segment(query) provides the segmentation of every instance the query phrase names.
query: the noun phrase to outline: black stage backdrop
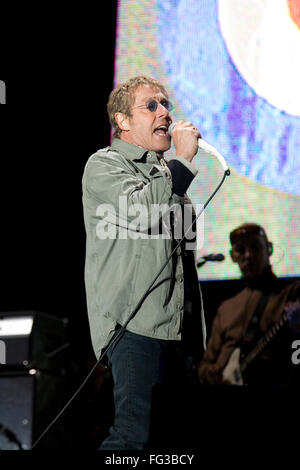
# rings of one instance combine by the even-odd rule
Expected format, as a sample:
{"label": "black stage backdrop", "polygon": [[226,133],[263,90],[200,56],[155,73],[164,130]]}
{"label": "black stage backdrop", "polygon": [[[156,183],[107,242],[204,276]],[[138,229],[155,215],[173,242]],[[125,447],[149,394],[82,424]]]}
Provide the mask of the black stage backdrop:
{"label": "black stage backdrop", "polygon": [[[98,7],[87,4],[72,4],[68,7],[52,4],[40,6],[33,4],[11,8],[3,6],[2,26],[0,31],[1,51],[0,78],[6,85],[7,105],[1,107],[0,141],[1,171],[0,197],[1,203],[0,256],[1,263],[0,312],[27,310],[35,310],[69,319],[68,333],[71,344],[68,353],[72,361],[72,388],[80,384],[94,363],[94,355],[91,347],[85,297],[84,277],[85,237],[81,197],[81,179],[85,163],[91,154],[110,143],[110,128],[105,107],[113,84],[117,0],[110,0],[98,3]],[[93,443],[88,428],[92,433],[93,420],[88,418],[96,412],[89,405],[94,384],[92,380],[69,411],[74,424],[74,447],[79,441],[83,446]]]}
{"label": "black stage backdrop", "polygon": [[[7,92],[7,106],[1,108],[0,150],[1,154],[1,284],[0,311],[13,310],[36,309],[56,315],[68,316],[80,329],[80,337],[86,338],[87,328],[85,297],[83,278],[85,239],[81,198],[81,179],[85,162],[94,151],[109,144],[110,130],[106,110],[106,105],[113,83],[116,13],[116,0],[101,3],[101,9],[93,10],[92,6],[73,5],[66,11],[58,7],[44,8],[38,12],[38,7],[19,7],[13,21],[13,12],[6,13],[14,24],[14,33],[9,27],[1,30],[1,44],[6,44],[1,59],[0,79],[5,80]],[[89,341],[80,344],[81,354],[89,345]]]}

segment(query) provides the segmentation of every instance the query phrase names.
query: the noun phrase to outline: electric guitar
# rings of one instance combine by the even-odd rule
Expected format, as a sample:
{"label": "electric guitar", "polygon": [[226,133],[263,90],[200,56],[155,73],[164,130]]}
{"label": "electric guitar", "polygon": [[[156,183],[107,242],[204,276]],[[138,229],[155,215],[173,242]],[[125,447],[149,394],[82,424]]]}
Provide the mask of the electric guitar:
{"label": "electric guitar", "polygon": [[243,374],[248,367],[263,351],[268,345],[278,334],[286,323],[288,323],[293,332],[299,332],[300,328],[300,306],[299,302],[290,302],[286,307],[279,321],[272,326],[262,338],[261,337],[253,348],[245,357],[241,358],[241,348],[239,347],[234,349],[223,371],[223,381],[226,383],[236,385],[243,385]]}

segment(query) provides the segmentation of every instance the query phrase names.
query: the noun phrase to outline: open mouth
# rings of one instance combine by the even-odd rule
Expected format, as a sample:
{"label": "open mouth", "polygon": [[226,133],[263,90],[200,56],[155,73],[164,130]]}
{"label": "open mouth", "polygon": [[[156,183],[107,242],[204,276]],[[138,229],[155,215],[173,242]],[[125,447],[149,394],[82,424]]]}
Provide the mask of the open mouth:
{"label": "open mouth", "polygon": [[168,127],[166,125],[162,125],[158,127],[154,130],[154,134],[161,136],[165,136],[164,137],[168,136]]}

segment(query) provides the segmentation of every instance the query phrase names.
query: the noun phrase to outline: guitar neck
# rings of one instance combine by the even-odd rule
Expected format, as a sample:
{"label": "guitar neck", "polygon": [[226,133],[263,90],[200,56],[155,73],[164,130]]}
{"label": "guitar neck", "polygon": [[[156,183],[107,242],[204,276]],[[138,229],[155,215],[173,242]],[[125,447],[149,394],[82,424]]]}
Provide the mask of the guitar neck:
{"label": "guitar neck", "polygon": [[267,346],[273,338],[277,335],[284,325],[288,320],[287,314],[284,312],[279,321],[272,326],[262,338],[258,341],[256,345],[247,355],[240,363],[240,369],[243,373],[250,364]]}

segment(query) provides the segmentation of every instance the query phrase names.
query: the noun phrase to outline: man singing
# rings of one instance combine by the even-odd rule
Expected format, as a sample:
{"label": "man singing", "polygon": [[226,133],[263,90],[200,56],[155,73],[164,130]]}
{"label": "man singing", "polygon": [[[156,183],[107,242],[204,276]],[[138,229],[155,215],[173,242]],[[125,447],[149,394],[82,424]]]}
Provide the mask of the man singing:
{"label": "man singing", "polygon": [[[168,130],[172,120],[170,113],[172,107],[166,90],[160,82],[150,77],[140,76],[130,79],[112,91],[109,98],[108,111],[110,122],[114,129],[112,145],[97,151],[87,162],[83,177],[83,201],[85,225],[87,235],[85,277],[88,312],[92,341],[97,359],[116,336],[176,245],[174,231],[174,222],[169,225],[169,236],[162,236],[162,229],[168,226],[162,218],[155,221],[156,207],[160,205],[164,215],[175,205],[182,208],[188,199],[185,193],[197,173],[192,161],[198,150],[199,131],[189,122],[178,121],[172,134],[176,155],[167,163],[162,155],[172,146]],[[120,338],[106,353],[112,372],[114,387],[115,419],[109,435],[101,445],[100,450],[121,450],[144,449],[149,439],[152,390],[154,384],[161,381],[168,365],[165,359],[174,345],[181,344],[185,315],[192,315],[199,327],[193,332],[199,345],[205,342],[205,325],[199,302],[199,287],[193,252],[186,249],[185,241],[177,249]],[[158,236],[148,235],[154,229],[158,230]],[[137,206],[143,216],[137,217]]]}

